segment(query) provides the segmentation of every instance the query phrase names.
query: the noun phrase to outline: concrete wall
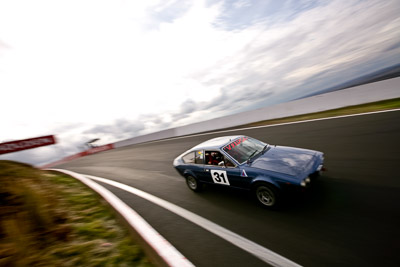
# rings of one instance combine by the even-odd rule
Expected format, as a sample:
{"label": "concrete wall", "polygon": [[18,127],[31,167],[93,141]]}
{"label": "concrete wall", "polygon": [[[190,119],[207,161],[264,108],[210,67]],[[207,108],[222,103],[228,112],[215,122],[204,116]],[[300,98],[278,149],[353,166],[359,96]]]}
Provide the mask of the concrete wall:
{"label": "concrete wall", "polygon": [[281,118],[291,116],[324,111],[349,106],[362,104],[396,98],[400,98],[400,77],[386,80],[350,88],[297,100],[254,110],[210,120],[179,127],[145,135],[132,138],[114,143],[114,148],[145,142],[167,138],[197,133],[207,131],[211,131],[266,120]]}

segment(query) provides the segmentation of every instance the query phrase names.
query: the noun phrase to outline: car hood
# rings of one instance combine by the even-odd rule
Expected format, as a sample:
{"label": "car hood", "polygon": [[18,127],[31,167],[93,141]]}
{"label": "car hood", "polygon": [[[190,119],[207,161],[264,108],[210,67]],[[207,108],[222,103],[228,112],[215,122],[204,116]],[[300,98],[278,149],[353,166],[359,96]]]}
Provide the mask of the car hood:
{"label": "car hood", "polygon": [[313,170],[317,157],[318,151],[290,147],[280,146],[272,146],[265,153],[257,158],[251,163],[251,167],[279,173],[282,173],[300,178],[306,177],[315,170]]}

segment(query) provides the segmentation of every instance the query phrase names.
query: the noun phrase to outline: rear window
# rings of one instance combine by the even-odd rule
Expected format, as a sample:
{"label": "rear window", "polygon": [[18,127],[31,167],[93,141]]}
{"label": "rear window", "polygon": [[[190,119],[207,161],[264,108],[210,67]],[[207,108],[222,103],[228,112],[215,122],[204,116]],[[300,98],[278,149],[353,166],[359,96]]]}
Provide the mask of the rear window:
{"label": "rear window", "polygon": [[194,152],[191,152],[187,154],[182,157],[182,158],[185,164],[186,163],[194,163],[195,161],[195,159]]}
{"label": "rear window", "polygon": [[187,164],[204,164],[204,154],[202,150],[197,151],[191,152],[190,152],[182,157],[182,160]]}

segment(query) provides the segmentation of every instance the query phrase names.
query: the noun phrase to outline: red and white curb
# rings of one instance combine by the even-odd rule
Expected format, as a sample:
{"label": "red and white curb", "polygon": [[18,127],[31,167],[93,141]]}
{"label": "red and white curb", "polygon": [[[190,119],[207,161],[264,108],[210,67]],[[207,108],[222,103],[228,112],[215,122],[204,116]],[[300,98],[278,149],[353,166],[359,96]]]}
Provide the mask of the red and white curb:
{"label": "red and white curb", "polygon": [[151,247],[168,266],[175,267],[190,267],[195,266],[185,257],[173,246],[153,228],[136,212],[107,189],[82,175],[71,171],[60,169],[49,169],[67,174],[79,180],[103,197],[134,229]]}

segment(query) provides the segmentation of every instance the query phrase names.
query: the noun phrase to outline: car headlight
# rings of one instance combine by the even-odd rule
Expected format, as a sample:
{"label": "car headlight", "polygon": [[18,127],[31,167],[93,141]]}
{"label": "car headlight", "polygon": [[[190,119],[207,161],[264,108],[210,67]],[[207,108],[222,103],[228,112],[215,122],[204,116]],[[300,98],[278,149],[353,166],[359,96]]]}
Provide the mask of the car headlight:
{"label": "car headlight", "polygon": [[308,177],[306,178],[305,179],[301,181],[300,185],[303,187],[306,187],[308,183],[309,184],[311,181],[312,180]]}

